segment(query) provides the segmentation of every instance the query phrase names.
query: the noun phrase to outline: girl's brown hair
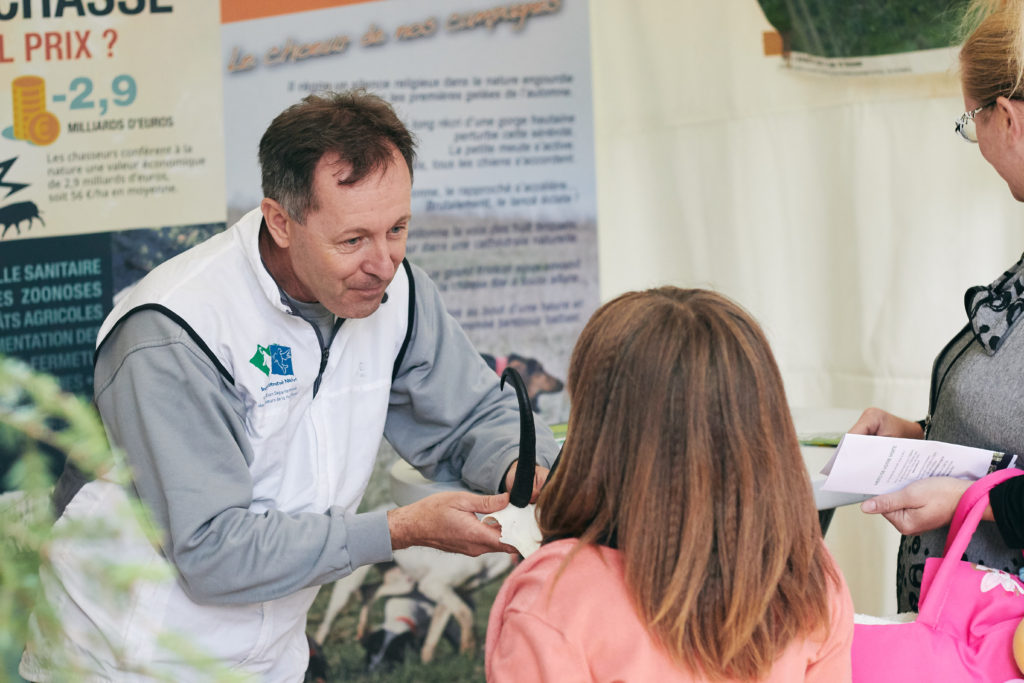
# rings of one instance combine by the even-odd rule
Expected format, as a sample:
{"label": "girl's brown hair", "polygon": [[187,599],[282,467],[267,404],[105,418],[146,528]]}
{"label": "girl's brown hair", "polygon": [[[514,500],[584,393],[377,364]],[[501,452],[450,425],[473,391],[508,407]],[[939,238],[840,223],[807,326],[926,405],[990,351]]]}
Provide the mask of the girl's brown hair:
{"label": "girl's brown hair", "polygon": [[582,331],[569,364],[568,387],[572,408],[561,460],[538,500],[538,519],[544,538],[578,538],[582,543],[612,543],[622,552],[628,591],[650,632],[683,667],[708,678],[756,679],[765,675],[786,646],[798,636],[826,632],[829,623],[828,584],[839,580],[823,546],[812,493],[777,367],[762,331],[746,312],[730,300],[712,291],[668,287],[624,294],[599,308]]}
{"label": "girl's brown hair", "polygon": [[1024,99],[1024,13],[1024,0],[970,0],[961,25],[962,33],[966,35],[960,51],[961,76],[964,93],[981,105],[992,103],[1001,95],[1011,99]]}

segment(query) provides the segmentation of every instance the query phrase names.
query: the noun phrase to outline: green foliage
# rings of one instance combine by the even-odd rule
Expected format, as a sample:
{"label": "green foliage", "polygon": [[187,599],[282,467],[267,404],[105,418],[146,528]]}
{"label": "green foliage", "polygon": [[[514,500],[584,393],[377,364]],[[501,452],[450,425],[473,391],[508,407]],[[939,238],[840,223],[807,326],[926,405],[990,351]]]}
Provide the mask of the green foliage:
{"label": "green foliage", "polygon": [[823,57],[860,57],[952,46],[958,42],[959,25],[967,0],[940,0],[934,3],[906,0],[758,0],[767,19],[784,38],[789,49]]}
{"label": "green foliage", "polygon": [[[30,630],[38,633],[37,641],[52,646],[43,654],[55,680],[84,680],[82,668],[58,647],[59,618],[40,590],[40,576],[48,573],[51,549],[59,544],[84,545],[115,543],[128,524],[143,530],[155,544],[159,537],[140,503],[133,501],[114,519],[55,524],[50,499],[54,481],[50,466],[55,452],[68,459],[86,474],[119,485],[127,482],[127,468],[119,454],[110,449],[101,423],[92,406],[78,397],[61,391],[54,378],[34,372],[20,361],[0,355],[0,452],[18,455],[2,482],[9,491],[0,498],[0,601],[0,680],[20,680],[13,671]],[[81,575],[91,579],[96,595],[111,601],[123,600],[136,582],[166,578],[169,570],[157,571],[120,561],[116,555],[81,566]],[[193,643],[167,635],[160,643],[180,656],[195,672],[197,681],[241,681],[246,679],[204,656]],[[139,671],[160,680],[171,680],[155,672]]]}

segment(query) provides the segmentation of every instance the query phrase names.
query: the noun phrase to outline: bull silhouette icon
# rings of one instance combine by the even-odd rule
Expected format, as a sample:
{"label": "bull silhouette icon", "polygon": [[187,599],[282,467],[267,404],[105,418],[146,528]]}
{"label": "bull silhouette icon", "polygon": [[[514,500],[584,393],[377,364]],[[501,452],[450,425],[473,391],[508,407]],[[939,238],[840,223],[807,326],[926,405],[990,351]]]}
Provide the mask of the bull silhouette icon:
{"label": "bull silhouette icon", "polygon": [[0,239],[6,236],[9,229],[13,227],[20,236],[21,233],[21,224],[27,221],[28,225],[27,229],[31,229],[33,220],[38,219],[41,224],[45,226],[36,203],[29,201],[15,203],[0,207],[0,225],[3,225],[3,230],[0,234]]}

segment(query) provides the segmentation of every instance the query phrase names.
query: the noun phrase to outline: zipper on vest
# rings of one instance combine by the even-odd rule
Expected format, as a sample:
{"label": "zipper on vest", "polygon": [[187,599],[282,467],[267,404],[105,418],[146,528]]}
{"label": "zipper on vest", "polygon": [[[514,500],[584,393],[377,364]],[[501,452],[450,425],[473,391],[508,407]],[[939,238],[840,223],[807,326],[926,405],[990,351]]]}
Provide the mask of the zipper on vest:
{"label": "zipper on vest", "polygon": [[327,365],[329,358],[329,348],[321,348],[321,360],[317,377],[314,384],[313,396],[315,397],[318,391],[322,378],[323,373]]}
{"label": "zipper on vest", "polygon": [[314,383],[313,392],[314,399],[318,392],[322,377],[328,363],[330,355],[330,347],[334,339],[344,320],[340,318],[337,319],[331,332],[330,339],[325,343],[318,327],[313,325],[314,330],[321,345],[321,358],[317,377]]}

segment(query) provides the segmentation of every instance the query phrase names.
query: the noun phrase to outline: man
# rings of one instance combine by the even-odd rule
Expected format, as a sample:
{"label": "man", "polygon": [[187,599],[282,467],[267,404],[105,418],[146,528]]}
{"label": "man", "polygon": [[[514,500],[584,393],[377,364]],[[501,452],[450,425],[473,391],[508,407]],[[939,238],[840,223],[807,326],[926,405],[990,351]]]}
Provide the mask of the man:
{"label": "man", "polygon": [[[476,515],[505,507],[507,495],[438,494],[388,512],[356,514],[382,436],[425,475],[493,492],[511,484],[518,450],[518,411],[513,392],[500,392],[496,378],[449,315],[429,277],[403,259],[409,223],[414,144],[409,132],[383,100],[362,92],[310,96],[281,113],[264,133],[259,150],[265,199],[232,228],[156,268],[121,301],[100,328],[95,375],[95,398],[110,438],[127,453],[135,488],[164,534],[158,549],[133,529],[114,548],[70,547],[53,561],[56,580],[49,592],[58,607],[64,642],[53,644],[105,678],[135,680],[125,672],[150,669],[184,681],[181,657],[158,638],[165,633],[189,634],[219,662],[269,681],[301,680],[307,662],[306,613],[320,585],[343,577],[357,566],[389,560],[393,550],[419,544],[469,554],[506,550],[496,528],[480,523]],[[176,579],[145,583],[118,605],[97,598],[73,573],[96,552],[118,553],[141,566],[173,565]],[[124,489],[102,480],[71,489],[63,520],[114,513]],[[31,680],[48,680],[40,641],[28,646],[21,673]],[[549,430],[540,430],[537,461],[549,466],[557,450]],[[547,471],[538,467],[537,486]]]}

